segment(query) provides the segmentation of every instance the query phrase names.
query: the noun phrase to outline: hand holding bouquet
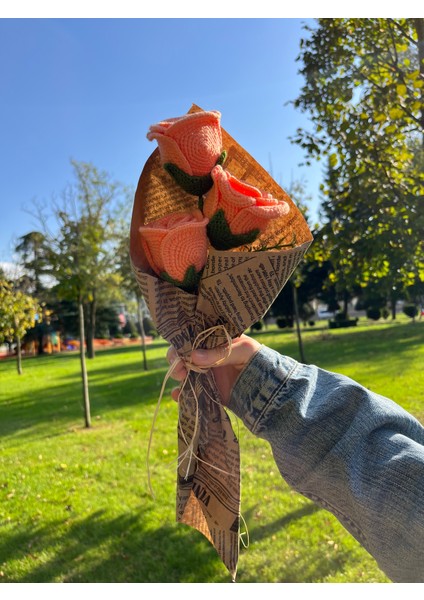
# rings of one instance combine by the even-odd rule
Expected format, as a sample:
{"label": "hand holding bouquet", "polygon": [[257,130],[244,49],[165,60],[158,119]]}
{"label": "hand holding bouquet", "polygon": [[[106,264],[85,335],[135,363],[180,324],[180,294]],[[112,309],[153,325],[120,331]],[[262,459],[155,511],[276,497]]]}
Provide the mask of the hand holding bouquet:
{"label": "hand holding bouquet", "polygon": [[[134,271],[159,333],[174,347],[184,360],[195,347],[214,347],[229,343],[264,315],[297,265],[313,238],[301,214],[284,191],[277,185],[263,168],[220,127],[220,114],[215,111],[205,112],[193,106],[188,115],[164,121],[150,128],[147,138],[157,141],[159,147],[147,161],[140,178],[133,209],[130,251]],[[181,394],[179,404],[178,439],[179,458],[177,494],[177,520],[193,526],[203,533],[215,547],[234,578],[239,552],[240,486],[239,448],[227,414],[222,406],[212,373],[206,369],[199,372],[190,370]]]}

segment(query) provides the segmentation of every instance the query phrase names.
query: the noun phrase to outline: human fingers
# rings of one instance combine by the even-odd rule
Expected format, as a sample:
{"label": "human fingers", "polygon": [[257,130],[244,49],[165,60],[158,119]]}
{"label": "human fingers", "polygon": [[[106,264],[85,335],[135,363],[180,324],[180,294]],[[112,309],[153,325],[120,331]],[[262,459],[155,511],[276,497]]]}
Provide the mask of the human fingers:
{"label": "human fingers", "polygon": [[171,378],[177,381],[183,381],[186,376],[187,372],[183,362],[179,358],[175,349],[173,346],[169,346],[166,357],[169,364],[173,366],[172,371],[170,375]]}
{"label": "human fingers", "polygon": [[227,346],[221,346],[211,349],[196,349],[191,354],[191,361],[195,366],[204,367],[232,366],[238,369],[242,369],[254,354],[258,351],[261,346],[257,341],[243,334],[238,338],[232,341],[230,352]]}
{"label": "human fingers", "polygon": [[176,387],[171,390],[171,397],[174,401],[178,402],[181,389],[180,387]]}

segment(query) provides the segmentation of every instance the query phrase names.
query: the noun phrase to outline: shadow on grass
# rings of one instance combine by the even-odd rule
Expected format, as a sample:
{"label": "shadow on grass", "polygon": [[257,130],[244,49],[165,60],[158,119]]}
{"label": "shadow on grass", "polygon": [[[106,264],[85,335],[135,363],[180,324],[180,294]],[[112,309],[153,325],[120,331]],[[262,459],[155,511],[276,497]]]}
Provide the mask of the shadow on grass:
{"label": "shadow on grass", "polygon": [[[8,435],[18,432],[20,437],[33,434],[32,427],[43,426],[51,429],[57,426],[63,427],[68,423],[78,420],[83,421],[82,386],[79,371],[75,371],[60,377],[60,385],[52,385],[51,381],[44,388],[26,389],[8,395],[6,401],[0,402],[0,435]],[[95,361],[89,365],[89,391],[92,416],[131,406],[155,404],[164,377],[167,364],[165,358],[154,358],[148,371],[144,371],[141,362],[117,362],[112,365],[97,367]],[[43,366],[54,369],[55,361],[63,360],[61,354],[53,357],[39,359]],[[112,350],[111,353],[120,352]]]}
{"label": "shadow on grass", "polygon": [[[321,510],[321,507],[313,503],[309,503],[304,506],[287,514],[271,523],[258,527],[254,526],[250,526],[252,536],[255,542],[259,541],[267,537],[269,537],[282,531],[285,527],[293,522],[302,518],[313,514]],[[249,512],[254,511],[253,507],[246,515],[246,518],[249,519]]]}
{"label": "shadow on grass", "polygon": [[[140,508],[137,512],[107,519],[104,511],[98,511],[82,520],[58,519],[45,526],[20,526],[19,532],[13,531],[3,534],[0,544],[0,562],[3,566],[3,582],[20,583],[43,583],[56,582],[79,583],[140,583],[215,582],[228,583],[232,580],[212,546],[199,533],[188,527],[180,524],[167,524],[153,529],[149,526],[150,512]],[[314,582],[337,573],[349,559],[349,551],[340,551],[335,555],[327,552],[328,548],[318,548],[313,551],[309,547],[306,558],[302,561],[298,557],[274,556],[281,564],[280,582]],[[313,504],[308,505],[254,532],[254,542],[279,531],[291,522],[308,516],[320,509]],[[266,576],[250,568],[244,569],[240,559],[238,581],[244,583],[266,581]],[[21,575],[14,575],[12,569],[15,561],[24,566],[25,572]]]}
{"label": "shadow on grass", "polygon": [[[353,331],[340,334],[325,332],[318,336],[309,339],[305,346],[308,363],[337,371],[338,366],[342,367],[350,362],[363,362],[368,370],[381,367],[381,362],[386,362],[390,372],[403,372],[409,365],[414,354],[424,343],[424,323],[416,323],[384,328],[370,328],[364,331]],[[167,343],[157,343],[147,347],[149,370],[144,372],[139,347],[119,348],[101,351],[101,355],[116,356],[117,361],[107,365],[89,361],[89,379],[90,401],[93,416],[109,411],[156,403],[167,365],[165,357],[148,358],[150,354],[159,347],[168,347]],[[63,428],[68,423],[77,420],[83,421],[82,388],[79,372],[77,368],[71,373],[63,375],[58,386],[48,382],[45,388],[20,391],[8,395],[6,401],[0,403],[0,436],[19,432],[20,437],[27,436],[33,427],[50,428],[54,426]],[[265,335],[263,340],[276,350],[296,357],[296,342],[288,342],[287,336],[276,331]],[[34,373],[37,377],[37,367],[54,369],[55,364],[69,358],[69,354],[34,359]],[[120,361],[119,357],[122,352],[135,356],[140,355],[140,361]]]}
{"label": "shadow on grass", "polygon": [[[165,525],[152,530],[149,526],[149,513],[140,509],[138,512],[107,519],[101,510],[82,520],[57,520],[46,527],[20,528],[20,532],[3,534],[0,544],[0,564],[3,564],[3,582],[37,583],[59,582],[78,583],[87,582],[96,583],[187,582],[203,582],[218,574],[220,582],[230,582],[230,577],[222,564],[222,576],[219,576],[220,561],[214,549],[198,532],[181,525]],[[26,573],[18,578],[7,571],[7,563],[12,564],[14,560],[19,561],[27,566]]]}
{"label": "shadow on grass", "polygon": [[[365,361],[370,364],[375,361],[381,362],[391,358],[402,368],[410,362],[410,357],[424,344],[424,323],[410,323],[384,328],[370,327],[365,330],[337,331],[339,332],[323,331],[320,335],[304,340],[305,351],[307,362],[324,367],[330,363],[333,369],[340,365],[342,366],[349,362]],[[297,342],[288,343],[284,336],[279,336],[278,332],[273,339],[269,339],[272,348],[282,353],[289,353],[298,360],[297,351]]]}
{"label": "shadow on grass", "polygon": [[[288,557],[275,555],[275,560],[280,562],[281,566],[279,581],[287,583],[306,583],[320,581],[343,570],[344,564],[351,560],[350,552],[345,550],[334,553],[329,552],[328,546],[314,549],[316,547],[309,544],[306,552],[300,556]],[[284,529],[295,521],[306,518],[322,510],[318,505],[310,502],[304,506],[287,514],[271,523],[257,527],[253,525],[249,527],[251,542],[256,543],[268,538],[275,538],[283,535]],[[244,583],[253,583],[258,581],[258,574],[242,569],[240,571],[240,577]],[[249,520],[249,514],[258,508],[253,507],[246,515]],[[259,574],[262,566],[258,566]]]}

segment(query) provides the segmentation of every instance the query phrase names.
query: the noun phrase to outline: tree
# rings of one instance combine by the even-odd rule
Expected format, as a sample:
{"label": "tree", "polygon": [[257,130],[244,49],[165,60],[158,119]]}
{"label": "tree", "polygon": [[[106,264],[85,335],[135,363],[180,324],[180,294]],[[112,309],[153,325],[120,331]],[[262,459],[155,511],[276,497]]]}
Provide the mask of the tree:
{"label": "tree", "polygon": [[45,269],[45,258],[46,254],[45,249],[46,238],[43,234],[37,231],[33,231],[20,237],[14,250],[21,256],[21,264],[24,269],[26,282],[27,291],[34,294],[38,298],[44,297],[45,288],[42,282],[42,276]]}
{"label": "tree", "polygon": [[21,340],[27,331],[34,326],[37,314],[41,314],[41,310],[36,299],[19,291],[15,291],[11,285],[4,280],[0,280],[0,341],[16,342],[17,367],[18,375],[22,374]]}
{"label": "tree", "polygon": [[305,83],[298,98],[294,102],[294,106],[309,113],[316,130],[312,133],[299,129],[294,141],[306,149],[309,157],[318,157],[324,153],[329,155],[333,166],[347,179],[353,167],[371,169],[378,166],[389,182],[412,188],[423,183],[423,174],[417,172],[406,180],[403,176],[405,163],[413,158],[408,141],[417,138],[424,144],[424,19],[318,19],[318,28],[304,28],[312,35],[301,40],[301,53],[298,58],[303,64],[301,71],[305,78]]}
{"label": "tree", "polygon": [[314,128],[312,133],[299,129],[293,141],[305,149],[309,160],[327,155],[328,171],[323,190],[326,196],[323,203],[324,237],[334,268],[332,281],[347,292],[357,284],[364,285],[385,278],[388,290],[395,291],[419,277],[424,278],[423,243],[421,233],[424,227],[422,204],[424,189],[423,149],[424,139],[424,19],[319,19],[317,29],[309,29],[310,37],[302,40],[300,57],[305,83],[294,105],[310,115]]}
{"label": "tree", "polygon": [[[126,194],[124,186],[112,181],[108,174],[99,170],[91,164],[72,161],[76,181],[64,190],[60,202],[55,201],[46,207],[39,207],[38,216],[46,242],[44,246],[45,256],[44,273],[50,276],[55,283],[51,291],[61,299],[76,302],[78,309],[78,320],[80,344],[80,354],[83,389],[85,423],[88,428],[91,424],[88,379],[85,359],[86,331],[84,314],[87,309],[87,355],[94,358],[94,348],[93,343],[96,319],[96,313],[100,300],[107,298],[108,302],[119,293],[121,277],[116,273],[115,250],[114,210]],[[48,223],[54,217],[58,229],[53,233],[49,232]]]}
{"label": "tree", "polygon": [[[304,263],[298,266],[298,267],[272,304],[270,309],[273,315],[277,317],[284,317],[286,323],[290,324],[294,321],[296,325],[296,329],[300,359],[304,364],[306,360],[301,332],[300,323],[305,311],[301,309],[309,302],[303,297],[299,302],[299,291],[305,281],[303,274]],[[308,203],[312,198],[306,193],[306,182],[301,179],[299,180],[293,180],[288,188],[288,193],[307,221],[309,217],[308,210]],[[312,249],[314,243],[308,251],[313,255],[314,251]]]}
{"label": "tree", "polygon": [[402,290],[418,276],[422,260],[419,227],[413,227],[416,222],[415,209],[408,205],[408,199],[397,194],[395,190],[374,186],[375,176],[366,174],[351,177],[350,181],[343,184],[335,180],[334,173],[330,167],[327,179],[327,197],[324,201],[322,210],[325,220],[322,228],[323,244],[326,254],[326,259],[331,261],[333,268],[329,275],[330,281],[334,284],[339,295],[344,296],[345,307],[350,298],[357,293],[357,288],[378,284],[392,306],[392,315],[394,319],[396,303]]}

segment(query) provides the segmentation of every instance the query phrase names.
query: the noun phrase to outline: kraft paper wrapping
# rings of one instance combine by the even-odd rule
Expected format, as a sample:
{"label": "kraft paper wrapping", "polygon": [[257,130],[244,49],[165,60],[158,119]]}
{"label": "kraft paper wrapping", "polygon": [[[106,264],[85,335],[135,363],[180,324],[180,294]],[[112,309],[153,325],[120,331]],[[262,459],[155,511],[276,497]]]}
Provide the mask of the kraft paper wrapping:
{"label": "kraft paper wrapping", "polygon": [[[197,208],[198,198],[183,191],[161,165],[159,151],[155,150],[147,161],[141,174],[135,196],[130,235],[130,254],[133,270],[158,331],[184,358],[189,356],[197,336],[207,329],[219,325],[210,336],[205,338],[200,347],[214,347],[226,343],[228,338],[223,328],[234,339],[262,318],[293,272],[312,241],[312,235],[302,215],[287,194],[271,177],[226,131],[222,129],[223,148],[228,153],[223,167],[234,176],[287,202],[290,208],[288,215],[274,221],[263,236],[247,248],[225,251],[210,249],[208,259],[197,294],[190,294],[158,278],[149,267],[140,244],[139,227],[172,212]],[[222,405],[212,372],[200,373],[190,371],[190,381],[180,396],[178,426],[178,454],[181,460],[177,470],[176,520],[197,529],[212,543],[234,580],[238,564],[240,529],[240,464],[239,445],[228,416]],[[259,250],[263,247],[270,248],[277,245],[287,247],[277,250]],[[201,110],[194,104],[189,112]]]}

